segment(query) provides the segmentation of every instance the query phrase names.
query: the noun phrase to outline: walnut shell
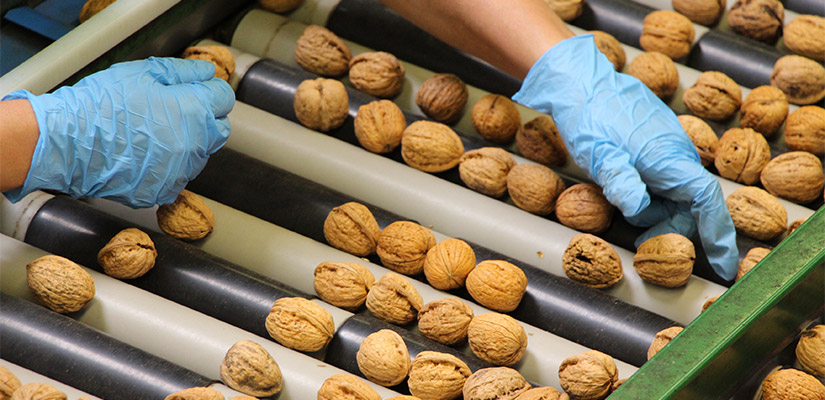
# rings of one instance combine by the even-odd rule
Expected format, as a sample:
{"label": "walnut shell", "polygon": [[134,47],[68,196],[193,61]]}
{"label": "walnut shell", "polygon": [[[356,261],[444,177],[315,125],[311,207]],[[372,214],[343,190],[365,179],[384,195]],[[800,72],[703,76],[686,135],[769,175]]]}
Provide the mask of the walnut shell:
{"label": "walnut shell", "polygon": [[504,366],[510,366],[520,361],[527,346],[527,337],[524,329],[517,320],[505,314],[493,313],[488,313],[474,317],[468,326],[468,342],[474,354],[481,359],[495,365]]}
{"label": "walnut shell", "polygon": [[554,122],[549,116],[539,116],[523,125],[516,133],[516,144],[521,154],[526,158],[541,164],[557,166],[565,164],[567,160],[567,150]]}
{"label": "walnut shell", "polygon": [[618,372],[614,361],[609,355],[593,350],[570,357],[564,360],[559,368],[560,385],[573,400],[598,400],[606,398],[618,378]]}
{"label": "walnut shell", "polygon": [[798,361],[803,370],[817,377],[821,378],[825,377],[825,325],[817,325],[809,329],[803,331],[797,344],[795,351]]}
{"label": "walnut shell", "polygon": [[515,160],[511,154],[502,148],[494,147],[485,147],[468,151],[460,158],[459,165],[459,172],[461,180],[471,189],[480,193],[496,198],[501,197],[507,190],[507,177],[509,172],[516,164]]}
{"label": "walnut shell", "polygon": [[687,283],[692,274],[694,263],[696,257],[694,245],[688,238],[676,233],[669,233],[650,238],[639,246],[634,257],[634,267],[641,278],[649,283],[670,288],[680,287]]}
{"label": "walnut shell", "polygon": [[191,388],[185,389],[169,395],[163,400],[224,400],[225,398],[218,390],[207,387],[195,387]]}
{"label": "walnut shell", "polygon": [[690,111],[697,116],[716,121],[721,121],[733,116],[741,105],[741,90],[737,83],[726,75],[717,71],[708,71],[701,74],[692,87],[685,90],[682,95],[682,100]]}
{"label": "walnut shell", "polygon": [[27,283],[34,296],[41,304],[58,313],[68,313],[78,311],[91,301],[95,294],[94,281],[90,274],[77,264],[63,257],[52,255],[47,255],[36,259],[27,264]]}
{"label": "walnut shell", "polygon": [[616,71],[621,71],[625,64],[626,60],[626,55],[620,42],[613,36],[602,31],[595,30],[587,32],[593,34],[595,44],[614,66]]}
{"label": "walnut shell", "polygon": [[400,145],[403,133],[406,127],[406,119],[400,108],[390,100],[379,100],[360,106],[354,121],[354,129],[356,137],[362,147],[372,152],[381,154],[391,152]]}
{"label": "walnut shell", "polygon": [[819,158],[807,152],[796,151],[782,154],[771,160],[763,169],[760,176],[760,180],[764,188],[770,193],[776,196],[801,204],[809,203],[818,198],[825,184],[825,175],[822,164]]}
{"label": "walnut shell", "polygon": [[408,323],[416,319],[418,311],[423,305],[423,299],[419,293],[406,278],[398,274],[390,272],[381,277],[373,286],[367,295],[366,304],[367,308],[372,314],[378,318],[388,322],[403,325]]}
{"label": "walnut shell", "polygon": [[565,184],[561,178],[548,167],[540,165],[521,164],[513,167],[507,175],[507,190],[515,205],[524,210],[537,215],[548,215],[555,210],[557,198],[565,188]]}
{"label": "walnut shell", "polygon": [[115,0],[87,0],[84,4],[80,12],[78,20],[81,24],[96,14],[104,9],[111,4],[115,2]]}
{"label": "walnut shell", "polygon": [[333,305],[349,311],[354,311],[364,304],[368,293],[375,281],[373,274],[365,266],[355,263],[326,261],[321,263],[315,268],[313,285],[316,292],[321,299]]}
{"label": "walnut shell", "polygon": [[438,244],[429,250],[425,259],[423,269],[428,282],[437,289],[444,290],[452,289],[464,286],[466,278],[475,266],[476,262],[475,254],[471,246],[459,239],[448,238]]}
{"label": "walnut shell", "polygon": [[461,117],[468,100],[468,92],[467,85],[457,76],[453,74],[442,73],[433,75],[421,84],[416,95],[415,102],[424,114],[436,121],[447,124],[451,124],[457,122]]}
{"label": "walnut shell", "polygon": [[348,71],[352,55],[348,45],[336,35],[325,27],[314,25],[308,25],[296,42],[295,57],[296,62],[304,69],[314,74],[326,77],[339,77]]}
{"label": "walnut shell", "polygon": [[658,332],[657,333],[647,352],[647,359],[649,360],[663,348],[681,332],[685,328],[677,326],[667,328]]}
{"label": "walnut shell", "polygon": [[9,400],[14,392],[21,387],[21,383],[17,377],[9,370],[1,365],[0,366],[0,400]]}
{"label": "walnut shell", "polygon": [[280,392],[283,386],[283,379],[279,366],[266,349],[252,341],[244,340],[236,343],[227,351],[220,368],[220,376],[222,381],[232,388],[242,393],[258,397],[275,395]]}
{"label": "walnut shell", "polygon": [[390,98],[394,97],[400,93],[403,86],[405,74],[405,70],[396,57],[390,53],[378,51],[380,52],[368,52],[360,54],[352,59],[349,66],[349,79],[351,83],[356,89],[373,96],[381,98]]}
{"label": "walnut shell", "polygon": [[588,286],[601,289],[609,287],[621,280],[623,273],[621,260],[616,252],[609,243],[598,237],[590,234],[585,233],[574,236],[563,254],[563,268],[566,275],[571,279]]}
{"label": "walnut shell", "polygon": [[685,16],[693,22],[701,25],[710,26],[715,25],[725,10],[727,0],[672,0],[672,6],[674,10]]}
{"label": "walnut shell", "polygon": [[664,10],[658,10],[650,13],[644,18],[642,34],[639,40],[641,47],[646,51],[657,51],[675,60],[686,56],[689,52],[694,39],[695,33],[693,25],[688,18],[674,11]]}
{"label": "walnut shell", "polygon": [[764,136],[749,128],[731,128],[724,133],[718,144],[714,164],[721,176],[748,185],[752,185],[758,182],[760,173],[770,160],[770,148]]}
{"label": "walnut shell", "polygon": [[402,337],[397,333],[388,329],[383,329],[368,335],[361,343],[356,358],[359,369],[368,380],[383,386],[393,386],[401,383],[408,375],[411,365],[411,359],[406,345]]}
{"label": "walnut shell", "polygon": [[612,220],[614,208],[606,199],[601,188],[592,184],[575,184],[561,193],[556,200],[556,216],[562,224],[573,229],[594,234],[603,232],[609,227]]}
{"label": "walnut shell", "polygon": [[188,190],[183,190],[172,204],[162,205],[157,209],[156,216],[158,225],[163,232],[176,238],[189,241],[201,239],[213,231],[215,221],[213,212],[200,197]]}
{"label": "walnut shell", "polygon": [[462,361],[453,355],[432,351],[423,351],[417,355],[412,362],[412,366],[410,370],[408,384],[411,394],[423,400],[450,400],[461,396],[463,387],[467,379],[472,373],[468,366]]}
{"label": "walnut shell", "polygon": [[557,390],[552,387],[539,387],[533,388],[527,391],[520,394],[515,400],[559,400],[561,395]]}
{"label": "walnut shell", "polygon": [[67,395],[51,385],[44,383],[28,383],[17,389],[12,395],[10,399],[13,400],[67,400]]}
{"label": "walnut shell", "polygon": [[673,60],[661,52],[655,51],[649,51],[639,55],[631,61],[627,69],[626,73],[637,78],[644,84],[657,96],[662,99],[669,99],[677,89],[679,85],[679,75]]}
{"label": "walnut shell", "polygon": [[818,380],[814,377],[804,372],[790,368],[777,370],[768,375],[762,383],[762,400],[825,400],[825,386]]}
{"label": "walnut shell", "polygon": [[464,385],[463,392],[464,400],[488,400],[492,399],[501,400],[512,400],[516,398],[524,392],[530,389],[531,385],[523,378],[519,372],[511,368],[505,367],[480,368],[468,378]]}
{"label": "walnut shell", "polygon": [[517,308],[526,290],[527,284],[527,279],[523,271],[518,267],[506,261],[500,260],[486,260],[479,263],[468,275],[466,281],[466,287],[471,296],[479,303],[495,311],[506,312],[512,311]]}
{"label": "walnut shell", "polygon": [[771,240],[785,231],[787,224],[787,212],[782,204],[773,196],[764,190],[754,187],[741,187],[727,197],[726,203],[737,231],[758,240]]}
{"label": "walnut shell", "polygon": [[214,64],[216,68],[215,77],[223,80],[229,82],[230,78],[234,72],[236,67],[234,57],[230,50],[224,46],[216,45],[208,46],[193,46],[186,48],[182,56],[186,59],[203,60],[208,61]]}
{"label": "walnut shell", "polygon": [[784,27],[784,32],[783,36],[785,46],[795,53],[816,60],[821,60],[825,59],[825,18],[820,16],[812,15],[799,15]]}
{"label": "walnut shell", "polygon": [[384,266],[394,271],[407,275],[415,275],[421,273],[427,252],[436,244],[436,239],[428,229],[416,223],[408,221],[397,221],[387,226],[380,234],[378,238],[376,251]]}
{"label": "walnut shell", "polygon": [[825,98],[825,67],[821,64],[805,57],[794,55],[788,55],[780,58],[775,64],[770,79],[771,85],[779,88],[786,94],[789,102],[794,104],[801,105],[813,104]]}
{"label": "walnut shell", "polygon": [[375,252],[380,231],[378,224],[373,215],[365,205],[355,202],[349,202],[332,209],[325,220],[324,225],[324,235],[327,242],[335,248],[357,256],[367,256]]}
{"label": "walnut shell", "polygon": [[293,107],[297,118],[301,124],[308,128],[324,132],[340,127],[345,121],[349,114],[349,103],[348,94],[344,86],[340,81],[334,79],[319,78],[303,80],[299,85],[294,96]]}
{"label": "walnut shell", "polygon": [[545,2],[563,21],[571,21],[579,17],[582,13],[585,0],[545,0]]}
{"label": "walnut shell", "polygon": [[401,144],[401,154],[405,162],[412,167],[427,172],[443,172],[456,166],[464,152],[464,146],[458,135],[445,124],[422,120],[411,123],[403,132]]}
{"label": "walnut shell", "polygon": [[454,298],[446,298],[438,300],[432,301],[424,305],[418,313],[418,326],[420,333],[426,337],[447,345],[452,345],[463,341],[467,336],[467,332],[469,324],[473,317],[473,311],[471,307],[462,300]]}
{"label": "walnut shell", "polygon": [[789,235],[803,224],[807,219],[806,217],[802,217],[804,218],[799,218],[791,222],[788,227],[788,235]]}
{"label": "walnut shell", "polygon": [[817,106],[803,106],[798,109],[789,115],[786,122],[784,136],[786,143],[791,150],[807,151],[820,157],[825,156],[825,109]]}
{"label": "walnut shell", "polygon": [[508,98],[504,96],[493,94],[488,94],[477,101],[473,107],[472,112],[472,121],[475,128],[482,137],[493,142],[503,144],[512,141],[521,125],[521,119],[520,114],[514,102]]}
{"label": "walnut shell", "polygon": [[271,337],[286,347],[300,351],[311,352],[318,351],[328,344],[334,333],[334,323],[332,315],[321,306],[305,298],[293,297],[284,297],[275,301],[265,322],[266,328]]}
{"label": "walnut shell", "polygon": [[258,4],[265,10],[277,13],[283,13],[291,11],[299,6],[303,4],[304,0],[258,0]]}
{"label": "walnut shell", "polygon": [[750,249],[739,263],[737,275],[735,279],[737,281],[740,279],[748,272],[768,254],[769,254],[771,250],[766,248],[759,247],[755,247]]}
{"label": "walnut shell", "polygon": [[767,137],[771,137],[779,128],[784,122],[788,114],[789,106],[787,99],[784,93],[776,87],[770,86],[761,86],[752,90],[746,97],[740,109],[740,123],[743,128],[751,128]]}
{"label": "walnut shell", "polygon": [[753,39],[773,44],[782,33],[782,29],[784,22],[784,8],[781,2],[777,0],[738,0],[731,8],[728,13],[727,19],[730,26],[735,32]]}
{"label": "walnut shell", "polygon": [[144,232],[135,228],[127,228],[116,234],[99,252],[97,258],[98,262],[106,274],[119,279],[132,279],[142,276],[154,267],[157,251],[151,238]]}
{"label": "walnut shell", "polygon": [[317,393],[317,400],[340,400],[344,399],[351,400],[381,400],[380,395],[366,383],[362,380],[352,375],[343,373],[333,375],[326,379]]}
{"label": "walnut shell", "polygon": [[694,116],[685,114],[686,115],[679,115],[678,119],[681,125],[693,143],[700,157],[703,166],[707,166],[714,162],[718,145],[718,138],[710,126],[701,119]]}
{"label": "walnut shell", "polygon": [[715,302],[721,296],[716,296],[709,298],[703,305],[701,309],[701,312],[703,312]]}

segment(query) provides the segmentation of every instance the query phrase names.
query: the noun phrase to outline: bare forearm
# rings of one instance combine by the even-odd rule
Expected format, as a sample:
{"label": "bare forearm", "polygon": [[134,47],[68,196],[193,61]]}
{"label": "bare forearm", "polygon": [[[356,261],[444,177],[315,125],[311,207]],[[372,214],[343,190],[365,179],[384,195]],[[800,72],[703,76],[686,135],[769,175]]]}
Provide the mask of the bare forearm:
{"label": "bare forearm", "polygon": [[0,102],[0,190],[5,191],[22,187],[28,174],[39,135],[38,127],[35,115],[28,100],[11,100]]}
{"label": "bare forearm", "polygon": [[519,79],[523,79],[533,64],[550,48],[560,41],[574,35],[559,17],[541,0],[380,0],[386,5],[413,23],[441,40],[457,48],[484,60]]}

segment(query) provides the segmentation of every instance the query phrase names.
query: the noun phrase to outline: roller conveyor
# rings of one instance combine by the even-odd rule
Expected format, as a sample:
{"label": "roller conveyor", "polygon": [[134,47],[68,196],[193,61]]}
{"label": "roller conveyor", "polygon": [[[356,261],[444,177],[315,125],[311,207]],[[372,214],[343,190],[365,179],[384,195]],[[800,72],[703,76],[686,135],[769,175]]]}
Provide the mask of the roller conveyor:
{"label": "roller conveyor", "polygon": [[76,398],[85,397],[91,400],[103,400],[97,397],[72,387],[26,368],[20,366],[3,359],[0,359],[0,366],[1,366],[7,369],[16,376],[23,386],[24,385],[30,383],[46,383],[67,394],[68,398]]}

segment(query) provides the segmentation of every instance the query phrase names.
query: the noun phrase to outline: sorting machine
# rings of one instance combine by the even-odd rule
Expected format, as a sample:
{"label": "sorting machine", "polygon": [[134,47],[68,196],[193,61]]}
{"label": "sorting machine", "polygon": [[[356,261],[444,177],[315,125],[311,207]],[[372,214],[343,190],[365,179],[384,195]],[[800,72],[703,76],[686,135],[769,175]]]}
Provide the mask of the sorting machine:
{"label": "sorting machine", "polygon": [[[446,347],[423,337],[414,325],[399,327],[380,321],[364,310],[353,313],[332,306],[313,296],[313,270],[322,261],[359,262],[378,278],[388,272],[376,257],[361,259],[327,246],[322,223],[332,207],[354,200],[368,205],[382,228],[397,220],[413,220],[432,230],[438,241],[454,236],[470,243],[479,259],[506,259],[523,269],[528,278],[527,292],[518,308],[510,314],[521,322],[529,337],[524,359],[514,366],[533,384],[559,387],[557,369],[564,358],[595,348],[616,358],[620,378],[631,377],[610,399],[753,398],[761,380],[774,367],[793,365],[792,348],[799,331],[822,319],[825,298],[825,215],[821,199],[803,206],[782,200],[790,219],[809,218],[794,234],[766,243],[738,237],[740,255],[757,246],[776,249],[735,286],[714,276],[699,247],[695,273],[684,287],[670,290],[644,283],[632,269],[633,239],[642,232],[617,214],[603,237],[614,245],[624,265],[624,278],[614,287],[598,291],[565,278],[561,265],[562,253],[575,232],[551,217],[539,217],[520,210],[508,199],[491,199],[463,186],[455,170],[432,175],[405,166],[399,152],[375,155],[359,147],[351,124],[359,106],[376,99],[348,87],[350,116],[342,127],[324,134],[300,126],[291,102],[298,83],[315,77],[294,62],[295,42],[308,24],[324,25],[347,41],[354,54],[378,49],[398,55],[407,71],[402,93],[393,100],[403,109],[408,123],[425,118],[413,100],[418,86],[436,72],[454,72],[470,85],[468,107],[487,93],[513,95],[521,83],[477,59],[453,49],[400,18],[374,0],[307,0],[296,10],[283,16],[259,10],[250,1],[186,0],[119,1],[85,23],[54,21],[55,7],[80,10],[77,1],[3,2],[5,37],[33,54],[0,78],[2,94],[22,87],[41,94],[120,61],[156,56],[178,56],[187,45],[220,43],[230,47],[238,66],[230,82],[238,100],[230,116],[233,131],[225,148],[216,153],[188,188],[203,197],[215,214],[215,231],[203,240],[185,244],[159,232],[153,209],[134,210],[105,200],[78,200],[38,191],[15,205],[3,199],[0,208],[0,290],[0,362],[17,370],[28,369],[100,398],[159,398],[186,387],[211,385],[230,397],[238,394],[219,383],[219,363],[232,343],[247,339],[261,343],[279,363],[285,379],[280,399],[312,399],[325,378],[341,371],[361,376],[354,358],[361,340],[374,331],[391,328],[403,336],[412,356],[423,350],[447,351],[465,361],[473,371],[487,366],[465,345]],[[705,70],[722,70],[742,85],[743,97],[752,88],[767,83],[775,59],[788,52],[780,42],[772,47],[737,36],[723,22],[713,28],[697,27],[697,39],[690,55],[677,63],[681,86],[667,104],[678,114],[687,112],[680,95]],[[96,298],[83,310],[64,317],[37,305],[25,283],[25,263],[49,253],[66,257],[86,267],[96,280]],[[282,347],[267,334],[263,322],[276,298],[308,297],[332,313],[337,331],[331,343],[318,353],[304,354]],[[638,42],[643,17],[653,9],[668,9],[670,1],[588,0],[583,15],[570,23],[576,35],[595,28],[609,32],[622,42],[629,61],[640,53]],[[155,269],[141,278],[121,282],[101,273],[95,255],[116,232],[134,226],[149,232],[159,251]],[[419,276],[410,279],[426,302],[454,295],[468,302],[476,315],[489,312],[463,290],[439,292]],[[657,331],[672,326],[686,326],[686,331],[649,362],[645,353]],[[474,131],[468,111],[453,127],[467,149],[491,146]],[[786,0],[788,22],[799,12],[825,14],[821,0]],[[555,169],[568,185],[590,181],[583,171],[570,162]],[[773,156],[787,151],[781,131],[769,140]],[[404,383],[390,389],[372,385],[385,398],[409,391]],[[711,125],[718,134],[739,123],[734,119]],[[719,177],[725,195],[742,186]],[[542,114],[519,106],[523,122]],[[720,294],[720,299],[700,315],[703,302]],[[518,163],[528,163],[512,145]]]}

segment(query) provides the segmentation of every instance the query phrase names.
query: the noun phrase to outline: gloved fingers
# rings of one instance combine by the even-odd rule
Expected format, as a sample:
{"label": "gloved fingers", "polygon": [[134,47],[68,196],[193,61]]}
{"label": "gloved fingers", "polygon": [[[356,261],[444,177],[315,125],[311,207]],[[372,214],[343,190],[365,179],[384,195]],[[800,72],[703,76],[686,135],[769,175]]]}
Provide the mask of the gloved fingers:
{"label": "gloved fingers", "polygon": [[226,81],[217,78],[213,78],[204,82],[193,82],[185,86],[191,90],[196,96],[207,104],[210,110],[216,118],[221,118],[227,116],[234,106],[235,100],[235,94],[231,87]]}
{"label": "gloved fingers", "polygon": [[596,161],[592,166],[591,174],[595,181],[601,186],[608,201],[619,208],[623,215],[630,217],[637,215],[649,206],[651,201],[645,184],[642,180],[637,170],[629,161],[629,156],[625,151],[618,149],[613,143],[601,143],[591,156]]}
{"label": "gloved fingers", "polygon": [[653,226],[635,240],[635,244],[637,247],[647,240],[653,237],[669,233],[677,233],[688,238],[694,237],[697,232],[697,226],[693,216],[686,205],[678,205],[672,215],[666,219]]}
{"label": "gloved fingers", "polygon": [[228,117],[224,117],[216,120],[216,132],[212,132],[210,133],[207,145],[207,154],[212,154],[220,149],[225,144],[229,137],[231,128]]}
{"label": "gloved fingers", "polygon": [[159,82],[166,85],[186,84],[191,82],[206,81],[214,77],[216,68],[214,64],[210,62],[202,60],[195,60],[172,58],[165,58],[151,57],[146,60],[148,73]]}
{"label": "gloved fingers", "polygon": [[626,220],[632,225],[640,227],[650,227],[670,218],[676,211],[677,205],[671,201],[658,196],[651,196],[651,201],[650,205],[635,216],[626,217]]}

